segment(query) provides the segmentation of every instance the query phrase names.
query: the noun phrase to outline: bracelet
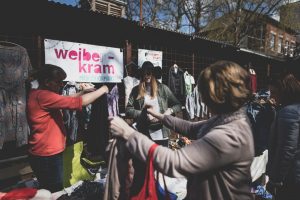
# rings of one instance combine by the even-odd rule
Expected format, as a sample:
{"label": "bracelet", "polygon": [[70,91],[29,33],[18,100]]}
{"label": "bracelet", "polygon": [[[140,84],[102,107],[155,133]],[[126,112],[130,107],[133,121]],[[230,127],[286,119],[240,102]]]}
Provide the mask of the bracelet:
{"label": "bracelet", "polygon": [[283,182],[275,182],[269,181],[270,183],[276,187],[280,187],[283,186]]}

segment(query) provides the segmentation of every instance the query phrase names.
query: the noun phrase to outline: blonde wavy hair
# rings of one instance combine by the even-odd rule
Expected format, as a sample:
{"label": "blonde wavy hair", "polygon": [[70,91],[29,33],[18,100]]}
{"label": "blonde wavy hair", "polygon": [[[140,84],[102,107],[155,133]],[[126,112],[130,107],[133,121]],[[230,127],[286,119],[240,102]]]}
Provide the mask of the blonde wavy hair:
{"label": "blonde wavy hair", "polygon": [[229,61],[221,60],[209,66],[203,70],[200,74],[198,82],[198,89],[201,94],[203,101],[208,107],[212,113],[217,114],[223,114],[232,112],[236,111],[244,105],[249,100],[251,96],[250,83],[250,77],[248,72],[237,64],[233,62]]}
{"label": "blonde wavy hair", "polygon": [[[150,95],[152,99],[156,97],[158,92],[158,85],[157,81],[155,77],[152,72],[151,76],[151,80],[150,84],[151,88]],[[146,92],[146,84],[144,80],[144,75],[142,75],[140,81],[140,83],[138,87],[138,94],[137,99],[143,98],[145,96]]]}

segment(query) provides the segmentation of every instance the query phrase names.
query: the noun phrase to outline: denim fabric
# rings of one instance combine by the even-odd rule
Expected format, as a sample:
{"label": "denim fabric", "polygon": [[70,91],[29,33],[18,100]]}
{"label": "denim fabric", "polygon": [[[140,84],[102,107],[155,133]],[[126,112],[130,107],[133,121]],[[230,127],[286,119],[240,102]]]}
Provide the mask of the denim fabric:
{"label": "denim fabric", "polygon": [[194,119],[195,117],[196,104],[195,99],[193,95],[187,95],[186,98],[186,105],[185,103],[186,110],[189,116],[189,119]]}
{"label": "denim fabric", "polygon": [[29,155],[29,162],[33,171],[36,176],[39,183],[39,188],[42,189],[46,189],[52,192],[56,192],[62,190],[63,188],[63,155],[64,154],[60,153],[52,156],[41,156]]}

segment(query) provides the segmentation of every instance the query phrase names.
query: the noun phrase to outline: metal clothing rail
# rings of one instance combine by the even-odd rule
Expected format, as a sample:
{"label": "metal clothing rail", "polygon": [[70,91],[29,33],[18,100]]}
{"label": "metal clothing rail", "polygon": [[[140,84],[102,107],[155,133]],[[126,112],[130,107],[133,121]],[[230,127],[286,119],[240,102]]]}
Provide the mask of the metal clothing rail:
{"label": "metal clothing rail", "polygon": [[11,158],[0,160],[0,164],[11,162],[21,160],[28,158],[28,156],[26,155],[22,156],[14,157]]}

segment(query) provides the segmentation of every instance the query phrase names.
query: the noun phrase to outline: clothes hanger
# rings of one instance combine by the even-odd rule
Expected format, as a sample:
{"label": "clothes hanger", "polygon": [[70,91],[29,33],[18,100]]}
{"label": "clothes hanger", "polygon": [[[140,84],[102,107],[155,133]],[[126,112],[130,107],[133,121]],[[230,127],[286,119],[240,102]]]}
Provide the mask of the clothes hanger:
{"label": "clothes hanger", "polygon": [[126,67],[132,64],[137,66],[135,62],[132,61],[130,62],[126,65]]}

